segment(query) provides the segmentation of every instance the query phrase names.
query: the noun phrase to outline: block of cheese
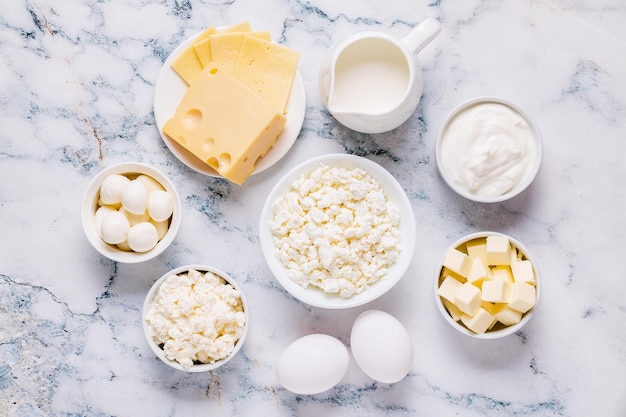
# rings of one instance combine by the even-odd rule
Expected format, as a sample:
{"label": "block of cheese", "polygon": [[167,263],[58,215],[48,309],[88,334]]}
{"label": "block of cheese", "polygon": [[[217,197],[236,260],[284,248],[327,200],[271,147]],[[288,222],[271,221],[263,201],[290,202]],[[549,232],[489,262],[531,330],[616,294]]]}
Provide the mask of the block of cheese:
{"label": "block of cheese", "polygon": [[476,333],[484,333],[493,325],[496,320],[494,316],[489,313],[486,309],[480,307],[476,313],[472,316],[466,315],[466,314],[461,317],[461,320],[466,327]]}
{"label": "block of cheese", "polygon": [[454,302],[454,296],[456,292],[463,284],[456,279],[450,276],[446,276],[440,285],[437,292],[438,295],[448,300],[449,301]]}
{"label": "block of cheese", "polygon": [[481,258],[472,258],[472,265],[466,277],[469,282],[475,285],[481,287],[483,280],[489,280],[491,275],[490,269],[486,266]]}
{"label": "block of cheese", "polygon": [[259,37],[246,36],[243,40],[237,61],[233,69],[233,74],[265,99],[279,111],[284,114],[287,104],[296,72],[300,54],[296,51],[284,46]]}
{"label": "block of cheese", "polygon": [[454,303],[465,315],[474,316],[480,307],[481,303],[481,291],[475,286],[468,282],[465,282],[454,294]]}
{"label": "block of cheese", "polygon": [[512,262],[510,266],[512,274],[515,282],[524,282],[532,284],[536,283],[533,269],[531,262],[528,260],[520,260],[522,261]]}
{"label": "block of cheese", "polygon": [[509,265],[511,260],[510,251],[510,243],[507,236],[499,235],[491,235],[486,238],[486,251],[487,263],[490,265]]}
{"label": "block of cheese", "polygon": [[446,253],[443,262],[443,266],[449,269],[465,278],[466,278],[469,271],[472,265],[472,260],[464,253],[454,248],[450,248]]}
{"label": "block of cheese", "polygon": [[535,287],[527,283],[521,282],[515,282],[511,285],[510,296],[508,302],[508,307],[517,311],[524,313],[534,307],[536,300],[536,296]]}
{"label": "block of cheese", "polygon": [[271,34],[267,31],[262,32],[226,32],[215,34],[210,36],[210,46],[212,57],[212,61],[224,69],[234,73],[234,70],[238,60],[244,41],[249,38],[257,38],[262,39],[271,44]]}
{"label": "block of cheese", "polygon": [[500,280],[489,280],[483,282],[482,287],[481,296],[483,301],[494,303],[504,303],[508,302],[510,290],[510,283],[506,281]]}
{"label": "block of cheese", "polygon": [[212,64],[200,73],[189,87],[173,117],[168,120],[163,128],[163,132],[217,171],[221,175],[237,184],[242,184],[254,170],[255,164],[273,145],[286,124],[286,119],[257,94],[229,73]]}

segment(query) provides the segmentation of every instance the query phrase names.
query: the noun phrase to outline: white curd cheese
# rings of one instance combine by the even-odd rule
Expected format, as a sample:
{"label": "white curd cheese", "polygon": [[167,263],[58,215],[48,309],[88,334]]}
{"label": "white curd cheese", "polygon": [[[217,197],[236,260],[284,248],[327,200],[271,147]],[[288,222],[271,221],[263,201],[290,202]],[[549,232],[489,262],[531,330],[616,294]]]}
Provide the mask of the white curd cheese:
{"label": "white curd cheese", "polygon": [[222,278],[211,272],[202,272],[191,269],[188,273],[170,275],[161,284],[149,307],[146,317],[149,330],[156,343],[161,346],[166,357],[188,369],[195,363],[213,363],[227,357],[232,353],[237,342],[243,335],[245,323],[241,293]]}
{"label": "white curd cheese", "polygon": [[526,175],[535,157],[536,140],[532,129],[522,115],[509,106],[494,102],[474,104],[463,110],[452,118],[443,133],[441,144],[441,155],[444,166],[455,182],[472,194],[483,196],[499,196],[514,188]]}
{"label": "white curd cheese", "polygon": [[285,267],[290,278],[304,287],[313,286],[331,294],[337,294],[345,298],[362,292],[369,286],[386,276],[389,267],[396,262],[400,249],[399,228],[399,211],[387,199],[379,183],[361,168],[350,169],[322,164],[308,175],[302,175],[294,181],[288,192],[273,204],[274,216],[271,225],[277,256]]}

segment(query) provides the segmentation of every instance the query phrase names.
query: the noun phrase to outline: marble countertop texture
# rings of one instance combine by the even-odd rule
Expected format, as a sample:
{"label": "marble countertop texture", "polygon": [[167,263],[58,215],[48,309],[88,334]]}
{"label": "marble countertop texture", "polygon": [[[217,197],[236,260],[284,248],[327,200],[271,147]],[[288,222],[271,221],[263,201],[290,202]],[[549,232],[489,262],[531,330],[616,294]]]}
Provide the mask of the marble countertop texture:
{"label": "marble countertop texture", "polygon": [[[94,1],[15,0],[0,10],[0,416],[325,416],[626,416],[626,287],[624,245],[626,234],[626,5],[620,0],[517,0],[450,1],[314,0]],[[310,157],[335,152],[355,154],[379,163],[395,176],[411,199],[417,223],[417,247],[409,271],[395,288],[371,304],[347,310],[325,310],[304,305],[284,292],[265,264],[258,238],[260,210],[271,187],[287,170]],[[304,126],[294,146],[280,162],[240,186],[193,172],[177,160],[160,139],[153,116],[153,90],[164,59],[180,42],[209,25],[226,25],[248,19],[255,28],[270,30],[275,40],[301,51],[300,69],[307,93]],[[425,83],[419,108],[404,125],[386,134],[360,134],[339,125],[323,107],[317,85],[319,62],[336,39],[360,29],[376,29],[401,37],[428,16],[442,23],[441,34],[420,53]],[[250,333],[242,350],[226,367],[197,375],[171,370],[153,355],[142,336],[140,310],[147,290],[158,277],[176,266],[198,263],[209,264],[229,272],[245,290],[251,309]],[[461,236],[484,229],[505,232],[521,240],[535,256],[543,278],[543,292],[533,320],[520,332],[497,341],[473,340],[453,330],[437,312],[432,291],[434,268],[446,247]],[[544,160],[535,182],[521,195],[505,203],[479,204],[460,198],[445,185],[436,169],[433,144],[443,119],[458,103],[480,95],[498,95],[516,103],[535,119],[543,135]],[[150,163],[171,177],[182,197],[184,218],[176,242],[155,260],[136,265],[118,264],[101,257],[88,243],[81,228],[79,206],[88,182],[103,168],[125,160]],[[378,384],[364,375],[352,361],[347,375],[335,389],[316,395],[295,395],[279,386],[273,369],[281,350],[298,337],[317,332],[329,334],[348,344],[351,325],[360,312],[374,308],[391,313],[405,325],[414,343],[415,359],[409,376],[395,384]]]}

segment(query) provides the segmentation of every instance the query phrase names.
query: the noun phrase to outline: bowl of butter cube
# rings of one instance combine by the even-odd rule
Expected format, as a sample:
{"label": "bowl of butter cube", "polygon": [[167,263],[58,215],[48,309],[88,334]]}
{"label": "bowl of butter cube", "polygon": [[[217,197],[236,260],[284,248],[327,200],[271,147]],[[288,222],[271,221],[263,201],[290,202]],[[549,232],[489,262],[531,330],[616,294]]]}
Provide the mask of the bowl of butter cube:
{"label": "bowl of butter cube", "polygon": [[537,264],[523,244],[514,238],[505,234],[487,231],[470,234],[456,241],[445,252],[436,270],[434,280],[434,290],[437,307],[446,321],[455,329],[464,334],[481,339],[496,339],[518,332],[532,317],[540,296],[541,288],[541,280]]}

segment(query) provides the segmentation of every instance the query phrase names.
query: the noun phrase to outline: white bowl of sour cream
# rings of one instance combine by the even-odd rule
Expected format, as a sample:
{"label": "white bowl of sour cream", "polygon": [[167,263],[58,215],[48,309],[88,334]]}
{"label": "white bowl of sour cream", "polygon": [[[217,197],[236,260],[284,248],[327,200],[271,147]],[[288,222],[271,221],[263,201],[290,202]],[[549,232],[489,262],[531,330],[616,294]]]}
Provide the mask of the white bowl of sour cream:
{"label": "white bowl of sour cream", "polygon": [[437,137],[435,150],[438,169],[446,183],[458,194],[473,201],[488,203],[499,202],[510,199],[525,190],[535,178],[542,160],[542,141],[538,127],[518,106],[502,98],[490,97],[479,97],[467,101],[456,107],[445,119]]}

